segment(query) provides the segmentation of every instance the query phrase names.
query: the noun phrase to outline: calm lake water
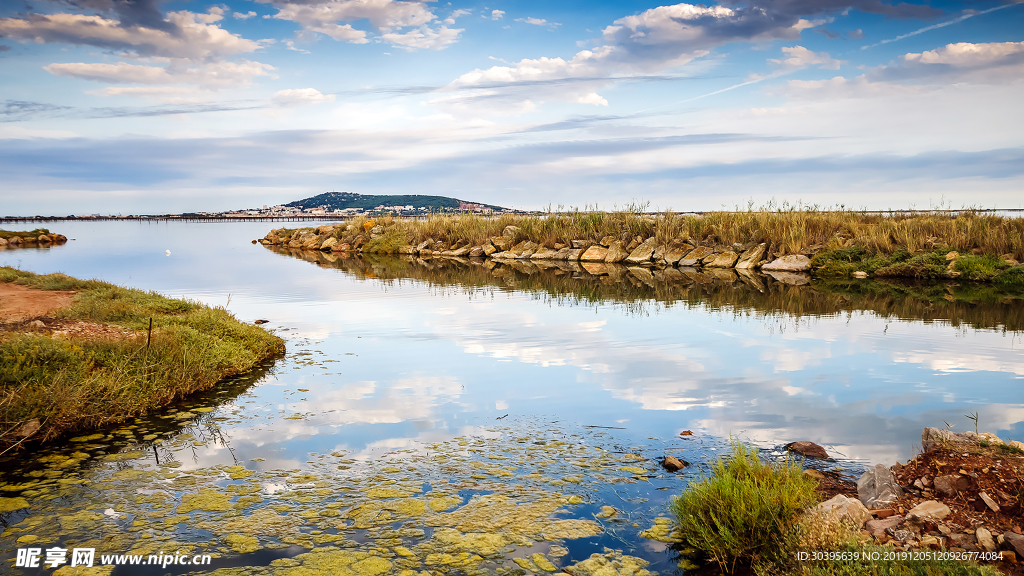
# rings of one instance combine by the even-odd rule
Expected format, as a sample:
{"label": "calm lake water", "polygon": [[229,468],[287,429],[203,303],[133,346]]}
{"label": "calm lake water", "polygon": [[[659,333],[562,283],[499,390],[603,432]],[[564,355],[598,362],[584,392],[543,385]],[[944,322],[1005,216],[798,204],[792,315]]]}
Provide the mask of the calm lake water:
{"label": "calm lake water", "polygon": [[[250,244],[275,225],[265,223],[52,223],[50,229],[75,239],[60,247],[0,251],[0,264],[38,272],[66,272],[226,307],[243,322],[260,319],[287,340],[287,354],[266,368],[177,408],[53,451],[22,455],[6,464],[2,478],[9,497],[28,489],[31,506],[2,516],[4,553],[34,543],[87,542],[89,535],[73,533],[76,525],[110,534],[102,553],[157,549],[146,542],[181,543],[220,553],[210,568],[268,564],[283,557],[269,573],[310,557],[296,556],[312,548],[346,551],[334,573],[379,573],[358,554],[390,558],[386,572],[415,564],[447,573],[514,570],[537,552],[565,567],[607,547],[649,560],[661,574],[677,572],[678,552],[640,536],[676,492],[736,437],[772,450],[789,441],[810,440],[825,446],[838,460],[833,465],[855,475],[864,465],[904,461],[919,448],[922,427],[953,424],[954,430],[974,429],[966,414],[978,412],[980,427],[1004,438],[1024,439],[1023,350],[1020,300],[985,296],[972,302],[957,301],[974,287],[968,285],[865,290],[702,277],[697,280],[574,278],[572,271],[508,267],[496,273],[470,263],[425,266],[395,259],[336,260],[304,254],[305,258]],[[493,519],[500,504],[487,499],[531,494],[525,501],[544,503],[547,495],[582,499],[542,513],[543,518],[582,519],[602,525],[601,534],[508,526],[509,541],[497,543],[499,561],[451,535],[495,531],[468,517],[476,507]],[[222,510],[204,500],[196,509],[211,516],[167,525],[165,513],[176,506],[180,517],[185,494],[221,491],[232,485],[256,487],[261,502],[239,506],[246,490],[235,489]],[[272,505],[296,507],[280,517],[308,513],[304,525],[262,531],[224,524]],[[463,508],[429,504],[426,516],[381,503],[452,497]],[[677,476],[659,469],[653,458],[672,453],[695,464]],[[184,567],[116,569],[114,574],[189,572]],[[262,534],[255,552],[225,534]],[[617,522],[595,516],[607,505],[618,509]],[[312,514],[339,509],[348,524]],[[482,555],[483,563],[455,559],[460,551]],[[363,519],[351,507],[369,506],[378,517]],[[376,494],[373,487],[398,486],[405,494]],[[44,528],[41,518],[61,516],[61,527]],[[394,547],[403,537],[413,556],[405,556]],[[170,503],[146,499],[162,491]]]}

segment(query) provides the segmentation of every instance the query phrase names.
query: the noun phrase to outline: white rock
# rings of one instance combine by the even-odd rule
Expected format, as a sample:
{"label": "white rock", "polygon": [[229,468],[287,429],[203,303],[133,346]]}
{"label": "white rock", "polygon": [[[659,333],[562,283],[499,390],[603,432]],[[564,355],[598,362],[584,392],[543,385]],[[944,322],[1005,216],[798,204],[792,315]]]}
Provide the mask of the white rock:
{"label": "white rock", "polygon": [[815,513],[820,514],[833,521],[836,520],[849,521],[859,529],[866,522],[871,519],[871,514],[863,504],[858,500],[849,498],[840,494],[820,504],[813,509]]}
{"label": "white rock", "polygon": [[810,269],[810,258],[804,255],[788,255],[777,259],[765,265],[760,268],[764,271],[804,272]]}

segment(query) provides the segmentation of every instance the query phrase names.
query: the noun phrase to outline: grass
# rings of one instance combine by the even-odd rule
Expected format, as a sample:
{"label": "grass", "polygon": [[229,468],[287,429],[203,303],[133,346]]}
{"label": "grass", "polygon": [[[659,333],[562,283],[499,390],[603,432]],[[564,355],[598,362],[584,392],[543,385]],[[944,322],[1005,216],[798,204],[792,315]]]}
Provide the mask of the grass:
{"label": "grass", "polygon": [[706,554],[728,572],[734,571],[737,565],[749,563],[755,567],[790,564],[801,537],[801,514],[804,509],[816,503],[815,483],[803,476],[799,463],[790,459],[782,463],[767,463],[760,458],[756,448],[734,442],[731,458],[721,458],[713,464],[710,475],[690,484],[682,494],[671,501],[670,510],[675,517],[681,534],[690,545]]}
{"label": "grass", "polygon": [[5,240],[13,237],[28,238],[38,238],[38,236],[45,234],[50,234],[50,230],[43,228],[39,228],[31,231],[14,231],[0,230],[0,238],[5,239]]}
{"label": "grass", "polygon": [[[107,324],[135,334],[129,338],[52,337],[44,333],[0,331],[0,443],[12,444],[11,432],[20,424],[37,418],[42,426],[32,440],[49,441],[69,432],[93,428],[143,414],[191,393],[210,388],[223,379],[246,372],[265,359],[284,351],[283,341],[263,329],[240,322],[225,310],[94,280],[81,280],[61,274],[40,275],[0,266],[0,280],[42,290],[78,290],[73,304],[54,313],[57,318]],[[151,317],[153,322],[152,341],[147,348],[145,331]]]}

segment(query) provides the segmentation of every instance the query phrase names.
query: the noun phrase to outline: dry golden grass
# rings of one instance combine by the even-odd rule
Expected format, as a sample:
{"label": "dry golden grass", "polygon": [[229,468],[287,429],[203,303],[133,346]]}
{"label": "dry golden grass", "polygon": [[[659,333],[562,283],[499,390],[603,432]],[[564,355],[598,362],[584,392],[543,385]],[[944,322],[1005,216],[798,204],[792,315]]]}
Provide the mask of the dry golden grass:
{"label": "dry golden grass", "polygon": [[[494,218],[470,214],[431,215],[422,220],[387,216],[375,218],[376,222],[403,233],[413,244],[427,240],[476,245],[482,244],[488,237],[497,236],[509,225],[518,226],[516,241],[528,239],[546,246],[577,240],[597,241],[606,236],[624,239],[655,237],[660,244],[675,240],[724,244],[755,242],[771,242],[781,254],[799,253],[815,245],[827,250],[858,245],[870,251],[888,254],[901,249],[911,253],[936,247],[945,247],[963,252],[977,251],[997,255],[1011,254],[1016,260],[1024,260],[1024,219],[965,212],[955,216],[939,213],[927,213],[882,215],[850,211],[790,210],[784,211],[753,210],[745,212],[717,212],[700,215],[680,215],[668,212],[654,215],[631,212],[586,212],[554,213],[544,216],[524,216],[504,215]],[[370,218],[360,216],[350,222],[361,228]]]}

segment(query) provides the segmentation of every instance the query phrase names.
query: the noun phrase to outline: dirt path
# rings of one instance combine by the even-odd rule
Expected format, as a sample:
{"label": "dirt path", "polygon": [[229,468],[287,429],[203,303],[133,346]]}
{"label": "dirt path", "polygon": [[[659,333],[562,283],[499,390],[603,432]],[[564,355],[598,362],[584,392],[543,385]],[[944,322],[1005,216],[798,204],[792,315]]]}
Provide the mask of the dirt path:
{"label": "dirt path", "polygon": [[73,298],[76,292],[70,291],[50,291],[36,290],[10,283],[0,283],[0,324],[21,322],[45,316],[55,309],[71,304]]}

